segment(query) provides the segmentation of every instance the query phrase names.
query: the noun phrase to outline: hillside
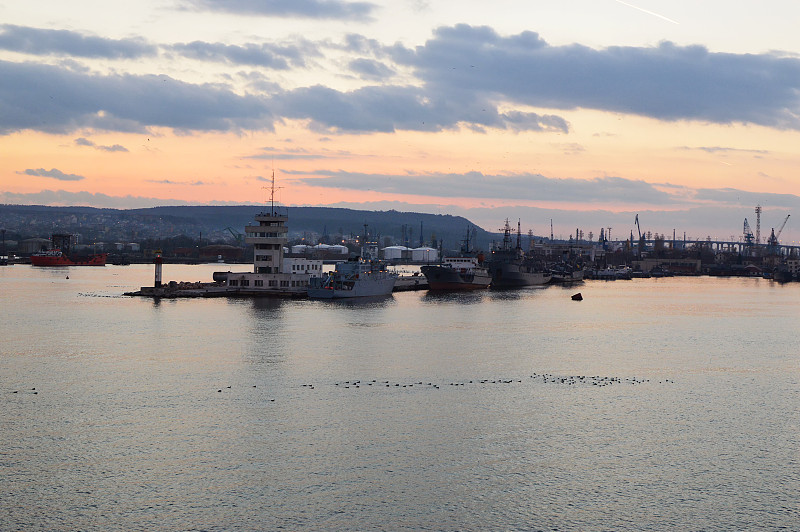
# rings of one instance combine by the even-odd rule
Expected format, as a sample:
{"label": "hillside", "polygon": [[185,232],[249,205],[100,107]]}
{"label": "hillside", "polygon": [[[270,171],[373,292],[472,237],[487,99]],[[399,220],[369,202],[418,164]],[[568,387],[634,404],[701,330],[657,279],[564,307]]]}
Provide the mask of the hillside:
{"label": "hillside", "polygon": [[[15,205],[0,205],[0,227],[16,238],[47,237],[53,232],[70,232],[83,235],[85,241],[135,241],[147,238],[161,238],[185,235],[206,240],[232,239],[234,233],[244,233],[244,226],[253,223],[253,217],[264,208],[257,206],[179,206],[124,210],[83,207],[58,207]],[[445,249],[457,249],[468,227],[475,227],[476,235],[474,242],[477,248],[487,249],[491,240],[497,240],[498,236],[475,226],[467,219],[457,216],[393,211],[365,211],[350,209],[318,207],[288,207],[290,239],[306,237],[313,241],[325,234],[331,239],[339,235],[361,235],[367,223],[370,236],[379,237],[382,245],[387,238],[393,243],[403,243],[403,226],[410,246],[419,246],[421,228],[423,242],[430,244],[432,234],[443,243]]]}

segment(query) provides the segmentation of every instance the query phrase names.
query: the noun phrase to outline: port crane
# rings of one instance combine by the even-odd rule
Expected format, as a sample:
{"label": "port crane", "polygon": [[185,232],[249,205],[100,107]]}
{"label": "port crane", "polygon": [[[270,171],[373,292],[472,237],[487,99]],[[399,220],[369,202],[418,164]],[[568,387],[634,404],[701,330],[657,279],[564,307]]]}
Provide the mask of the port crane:
{"label": "port crane", "polygon": [[225,231],[226,230],[231,234],[235,241],[238,245],[241,245],[243,237],[243,235],[230,227],[226,227]]}
{"label": "port crane", "polygon": [[776,234],[774,228],[772,229],[770,237],[768,239],[768,247],[770,251],[776,251],[779,245],[779,238],[790,216],[791,215],[787,215]]}
{"label": "port crane", "polygon": [[635,219],[635,224],[637,228],[638,236],[638,242],[637,246],[638,254],[641,257],[643,253],[646,249],[646,242],[642,234],[640,226],[638,214],[636,214]]}
{"label": "port crane", "polygon": [[754,235],[746,217],[745,217],[743,227],[743,234],[744,242],[748,245],[752,245],[754,242]]}

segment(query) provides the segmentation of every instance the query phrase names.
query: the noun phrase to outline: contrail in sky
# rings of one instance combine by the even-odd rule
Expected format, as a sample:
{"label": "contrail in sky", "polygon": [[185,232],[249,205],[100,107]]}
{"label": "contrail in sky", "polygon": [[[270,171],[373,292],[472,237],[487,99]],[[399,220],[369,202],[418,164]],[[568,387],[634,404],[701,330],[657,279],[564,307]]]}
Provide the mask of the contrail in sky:
{"label": "contrail in sky", "polygon": [[653,12],[620,0],[614,0],[619,3],[632,8],[657,17],[672,23],[675,24],[679,24],[678,22],[662,15]]}

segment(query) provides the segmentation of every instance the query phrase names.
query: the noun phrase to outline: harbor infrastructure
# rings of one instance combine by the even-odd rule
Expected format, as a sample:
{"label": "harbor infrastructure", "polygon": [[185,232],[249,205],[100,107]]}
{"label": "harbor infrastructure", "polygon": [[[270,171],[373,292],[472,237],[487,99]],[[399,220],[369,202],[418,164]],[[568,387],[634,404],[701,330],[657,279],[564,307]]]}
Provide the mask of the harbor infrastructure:
{"label": "harbor infrastructure", "polygon": [[245,242],[252,244],[254,251],[253,270],[249,272],[216,272],[212,283],[177,283],[173,281],[165,285],[160,282],[160,270],[162,261],[160,255],[156,258],[156,281],[153,287],[142,287],[139,291],[126,294],[153,297],[230,297],[243,296],[305,297],[311,276],[322,276],[323,261],[301,257],[286,258],[284,255],[287,248],[288,214],[273,205],[269,210],[258,213],[255,217],[256,223],[245,227]]}

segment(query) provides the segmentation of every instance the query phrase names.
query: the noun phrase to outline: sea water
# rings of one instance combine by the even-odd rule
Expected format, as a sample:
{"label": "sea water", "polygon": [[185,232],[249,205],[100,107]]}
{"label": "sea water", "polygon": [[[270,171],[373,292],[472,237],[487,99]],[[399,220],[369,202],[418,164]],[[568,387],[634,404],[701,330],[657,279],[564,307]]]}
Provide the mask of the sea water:
{"label": "sea water", "polygon": [[[462,294],[398,293],[383,299],[345,302],[259,299],[195,299],[155,300],[121,295],[153,281],[152,265],[64,268],[0,267],[0,530],[689,530],[800,529],[800,340],[800,283],[779,284],[765,279],[663,278]],[[246,265],[164,266],[164,279],[209,281],[214,270],[244,270]]]}

